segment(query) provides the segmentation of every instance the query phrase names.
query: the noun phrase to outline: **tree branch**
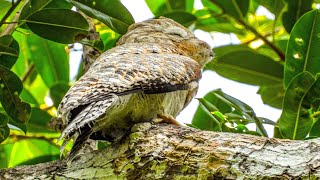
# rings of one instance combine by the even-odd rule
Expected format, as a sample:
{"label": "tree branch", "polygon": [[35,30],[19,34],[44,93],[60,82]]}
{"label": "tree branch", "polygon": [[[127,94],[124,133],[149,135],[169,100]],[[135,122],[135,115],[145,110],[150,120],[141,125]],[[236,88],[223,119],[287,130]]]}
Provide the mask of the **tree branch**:
{"label": "tree branch", "polygon": [[243,21],[242,20],[238,20],[239,23],[249,30],[259,38],[268,46],[275,51],[280,58],[281,61],[285,61],[285,55],[279,48],[269,41],[261,34],[254,28],[249,25]]}
{"label": "tree branch", "polygon": [[209,131],[201,131],[187,127],[181,127],[165,124],[152,125],[148,123],[144,123],[133,126],[131,134],[119,142],[113,144],[105,149],[95,151],[81,155],[67,165],[64,161],[57,161],[30,166],[25,166],[9,169],[0,170],[0,179],[31,179],[38,178],[43,179],[47,178],[58,179],[143,179],[218,179],[299,179],[320,178],[320,158],[319,154],[320,144],[320,139],[301,141],[282,140],[241,134],[208,132]]}

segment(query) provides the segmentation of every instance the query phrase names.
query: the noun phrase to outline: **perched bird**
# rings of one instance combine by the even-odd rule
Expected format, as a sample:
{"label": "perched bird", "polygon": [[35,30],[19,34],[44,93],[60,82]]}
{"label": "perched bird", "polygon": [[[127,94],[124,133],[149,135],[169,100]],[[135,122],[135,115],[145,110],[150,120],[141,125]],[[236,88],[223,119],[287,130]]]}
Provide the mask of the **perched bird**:
{"label": "perched bird", "polygon": [[75,139],[74,145],[69,155],[74,156],[88,138],[95,139],[104,139],[113,141],[118,139],[122,136],[136,123],[149,121],[156,118],[161,118],[170,123],[177,124],[174,119],[191,100],[197,91],[198,87],[198,82],[201,77],[201,69],[213,56],[211,48],[204,42],[196,38],[191,31],[171,19],[163,18],[153,19],[131,25],[126,34],[121,37],[116,46],[100,55],[90,68],[68,91],[59,106],[58,111],[66,126],[59,139],[64,139],[64,146],[71,138]]}

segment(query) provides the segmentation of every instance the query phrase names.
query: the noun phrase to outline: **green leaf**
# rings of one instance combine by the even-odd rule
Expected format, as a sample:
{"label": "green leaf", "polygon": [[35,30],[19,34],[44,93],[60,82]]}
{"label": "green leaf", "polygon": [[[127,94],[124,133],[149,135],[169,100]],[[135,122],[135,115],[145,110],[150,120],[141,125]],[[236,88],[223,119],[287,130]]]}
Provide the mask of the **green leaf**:
{"label": "green leaf", "polygon": [[69,3],[64,0],[29,0],[27,4],[23,8],[19,17],[19,20],[24,20],[28,18],[29,16],[37,11],[44,9],[71,9],[72,7]]}
{"label": "green leaf", "polygon": [[222,101],[224,102],[235,109],[237,112],[243,115],[248,119],[254,119],[255,122],[258,130],[261,134],[267,137],[268,137],[268,135],[265,129],[262,124],[263,124],[263,119],[256,117],[256,116],[253,110],[250,106],[243,102],[235,98],[224,93],[220,90],[218,89],[210,92],[214,94],[214,95]]}
{"label": "green leaf", "polygon": [[20,130],[24,132],[25,133],[27,133],[27,128],[26,123],[17,123],[10,118],[9,121],[8,125],[9,124],[10,125],[10,129]]}
{"label": "green leaf", "polygon": [[18,123],[25,123],[29,120],[31,108],[29,104],[22,101],[19,97],[19,95],[23,89],[22,84],[19,78],[12,72],[8,69],[0,65],[0,100],[3,107],[12,120]]}
{"label": "green leaf", "polygon": [[[199,105],[195,114],[192,120],[192,125],[198,127],[199,129],[206,130],[210,130],[217,131],[220,129],[219,128],[218,124],[213,121],[211,115],[207,113],[203,106],[201,106]],[[230,112],[232,111],[231,107],[217,98],[214,94],[210,93],[209,93],[205,95],[203,99],[207,102],[216,107],[220,112],[224,114],[225,113]]]}
{"label": "green leaf", "polygon": [[31,115],[30,119],[27,125],[28,131],[28,133],[52,133],[52,131],[48,130],[47,123],[51,120],[52,116],[45,111],[41,110],[40,108],[34,107],[33,109],[32,107]]}
{"label": "green leaf", "polygon": [[261,86],[258,91],[257,93],[261,95],[261,100],[262,98],[263,103],[276,108],[281,109],[282,107],[283,100],[285,92],[283,87],[282,82],[281,84],[268,86]]}
{"label": "green leaf", "polygon": [[174,11],[176,12],[172,12],[165,14],[162,15],[162,16],[172,19],[181,24],[185,26],[186,27],[190,26],[193,23],[198,19],[193,15],[190,13],[186,12],[182,12]]}
{"label": "green leaf", "polygon": [[302,72],[292,79],[285,93],[283,105],[283,110],[281,116],[279,120],[279,128],[281,133],[284,138],[293,139],[304,139],[309,132],[314,121],[310,118],[308,110],[310,109],[310,103],[306,103],[305,97],[308,97],[307,92],[312,88],[313,84],[319,85],[320,81],[319,77],[316,82],[314,78],[309,72]]}
{"label": "green leaf", "polygon": [[26,23],[30,30],[39,36],[46,39],[65,44],[70,44],[79,41],[87,36],[88,32],[89,26],[86,20],[83,16],[78,13],[71,10],[65,9],[43,9],[32,14],[26,19]]}
{"label": "green leaf", "polygon": [[181,11],[192,12],[193,8],[194,0],[156,0],[158,1],[150,0],[145,0],[145,1],[152,13],[156,16],[161,16],[164,14],[169,13],[173,11]]}
{"label": "green leaf", "polygon": [[129,26],[134,23],[134,20],[131,14],[121,2],[117,0],[92,1],[88,0],[67,0],[67,1],[75,6],[87,15],[100,21],[105,24],[117,33],[122,34],[126,33]]}
{"label": "green leaf", "polygon": [[58,107],[59,104],[66,93],[69,89],[71,87],[67,84],[69,83],[61,82],[59,82],[55,84],[50,88],[50,96],[54,103],[54,106],[57,107]]}
{"label": "green leaf", "polygon": [[27,160],[18,164],[17,165],[17,166],[26,165],[32,165],[36,164],[43,163],[55,160],[59,160],[60,159],[60,155],[58,154],[48,154],[50,155],[45,155],[37,157],[30,159]]}
{"label": "green leaf", "polygon": [[292,30],[288,44],[286,55],[285,67],[284,78],[284,84],[285,88],[287,88],[291,80],[298,74],[302,72],[306,71],[310,72],[313,76],[320,72],[320,58],[318,49],[320,45],[320,10],[314,10],[302,16],[298,21]]}
{"label": "green leaf", "polygon": [[9,160],[10,162],[9,158],[8,158],[12,151],[13,144],[9,143],[11,144],[0,144],[0,169],[7,168],[9,167]]}
{"label": "green leaf", "polygon": [[10,35],[0,36],[0,65],[4,66],[10,69],[15,63],[17,61],[19,54],[19,46],[16,40]]}
{"label": "green leaf", "polygon": [[195,24],[195,28],[198,29],[209,32],[214,31],[220,32],[223,33],[233,33],[243,35],[245,31],[244,30],[242,27],[235,26],[235,24],[230,22],[229,20],[224,17],[216,16],[213,14],[211,10],[205,9],[200,9],[202,10],[198,10],[193,14],[196,16],[197,20]]}
{"label": "green leaf", "polygon": [[[213,61],[209,62],[206,66],[206,68],[212,70],[216,72],[220,75],[235,81],[241,82],[254,85],[260,85],[264,86],[269,85],[278,84],[282,82],[283,72],[283,66],[275,61],[268,57],[254,52],[250,50],[242,50],[238,51],[227,53],[222,56],[217,55]],[[215,52],[215,49],[212,50]]]}
{"label": "green leaf", "polygon": [[10,130],[7,124],[8,122],[8,117],[5,115],[1,113],[0,114],[0,144],[9,136]]}
{"label": "green leaf", "polygon": [[55,83],[59,81],[65,82],[69,82],[69,58],[67,53],[65,49],[65,45],[46,40],[35,35],[29,35],[26,40],[28,47],[27,51],[29,51],[30,55],[29,59],[33,62],[37,70],[41,76],[47,87],[51,87]]}
{"label": "green leaf", "polygon": [[254,0],[257,2],[261,5],[265,7],[267,9],[277,17],[279,16],[285,6],[284,2],[281,0]]}
{"label": "green leaf", "polygon": [[283,13],[282,18],[283,25],[288,33],[290,33],[297,20],[304,14],[309,11],[312,10],[312,6],[313,0],[285,0],[287,4],[287,11]]}
{"label": "green leaf", "polygon": [[34,97],[28,90],[24,88],[20,94],[20,98],[24,101],[33,105],[37,106],[39,105],[37,101]]}
{"label": "green leaf", "polygon": [[310,132],[309,136],[311,136],[320,137],[320,121],[318,118],[317,120],[313,125]]}
{"label": "green leaf", "polygon": [[249,7],[249,5],[250,1],[248,0],[211,0],[211,2],[219,6],[223,11],[225,13],[231,16],[236,19],[243,19],[246,15],[248,11]]}
{"label": "green leaf", "polygon": [[6,157],[9,161],[8,167],[13,167],[32,159],[39,157],[50,155],[52,155],[52,159],[50,160],[55,160],[55,159],[60,152],[58,147],[52,143],[44,140],[32,139],[28,139],[26,140],[22,140],[15,142],[12,148],[11,149],[11,153]]}

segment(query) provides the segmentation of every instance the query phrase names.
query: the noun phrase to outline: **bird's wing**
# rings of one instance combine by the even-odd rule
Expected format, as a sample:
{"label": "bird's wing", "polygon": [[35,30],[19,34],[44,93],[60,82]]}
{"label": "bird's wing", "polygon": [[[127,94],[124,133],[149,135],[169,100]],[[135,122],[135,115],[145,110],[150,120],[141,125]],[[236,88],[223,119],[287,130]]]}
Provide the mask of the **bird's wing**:
{"label": "bird's wing", "polygon": [[65,119],[67,123],[71,121],[92,102],[103,101],[109,98],[111,94],[119,96],[136,92],[142,91],[148,94],[169,92],[179,90],[189,89],[190,83],[197,82],[201,77],[201,70],[198,64],[192,59],[188,57],[174,54],[163,54],[150,53],[146,54],[126,54],[115,56],[109,55],[111,56],[104,55],[93,64],[87,73],[80,78],[81,79],[74,84],[66,94],[59,107],[59,111]]}

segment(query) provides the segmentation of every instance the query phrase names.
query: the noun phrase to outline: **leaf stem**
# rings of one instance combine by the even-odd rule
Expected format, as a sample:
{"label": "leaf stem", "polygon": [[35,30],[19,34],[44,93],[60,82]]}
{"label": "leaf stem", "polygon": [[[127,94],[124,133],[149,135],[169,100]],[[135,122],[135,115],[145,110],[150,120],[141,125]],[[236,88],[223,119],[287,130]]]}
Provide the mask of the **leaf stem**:
{"label": "leaf stem", "polygon": [[254,28],[252,27],[242,20],[238,19],[238,22],[242,25],[249,30],[259,38],[267,45],[276,52],[279,57],[280,57],[281,61],[285,61],[285,54],[277,47],[272,43],[265,38],[267,37],[265,37],[261,34]]}
{"label": "leaf stem", "polygon": [[24,76],[23,76],[21,81],[22,81],[23,84],[31,74],[35,68],[35,66],[33,63],[28,69]]}
{"label": "leaf stem", "polygon": [[3,17],[0,22],[0,29],[2,25],[7,23],[4,22],[7,20],[7,19],[19,4],[22,0],[17,0],[16,4],[15,2],[14,4],[14,0],[12,0],[12,5]]}

